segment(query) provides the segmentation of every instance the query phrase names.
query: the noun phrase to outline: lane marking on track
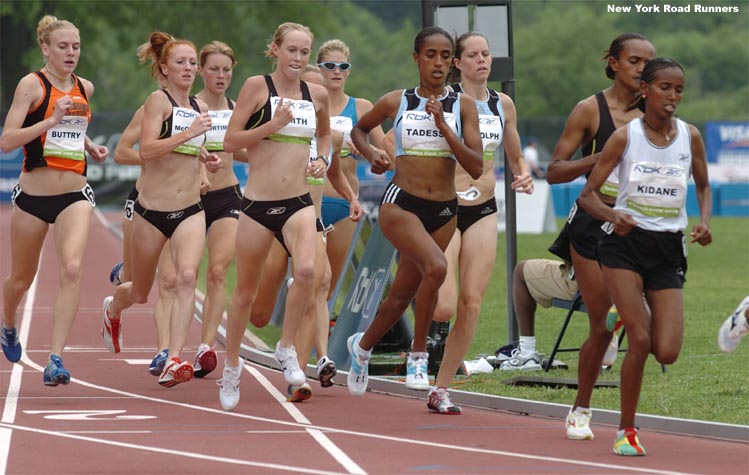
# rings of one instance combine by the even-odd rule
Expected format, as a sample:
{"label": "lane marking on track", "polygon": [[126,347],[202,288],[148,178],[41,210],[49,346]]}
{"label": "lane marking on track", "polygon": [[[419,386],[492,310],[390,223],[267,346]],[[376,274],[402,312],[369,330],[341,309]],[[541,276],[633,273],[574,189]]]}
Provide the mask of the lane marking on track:
{"label": "lane marking on track", "polygon": [[128,411],[124,410],[24,410],[23,413],[33,415],[43,415],[44,419],[55,420],[94,420],[98,421],[107,420],[137,420],[156,419],[158,416],[146,415],[119,415]]}
{"label": "lane marking on track", "polygon": [[[22,364],[15,363],[12,368],[8,391],[6,396],[4,408],[0,422],[4,423],[13,424],[15,420],[16,415],[23,370]],[[26,294],[21,321],[16,323],[19,332],[18,335],[22,348],[27,348],[29,329],[32,317],[32,313],[33,305],[38,284],[39,266],[33,281]],[[7,465],[10,449],[12,434],[12,429],[0,428],[0,474],[4,475],[7,471]],[[42,247],[39,257],[39,265],[41,264],[44,251]],[[28,358],[22,352],[22,360]]]}
{"label": "lane marking on track", "polygon": [[[146,401],[170,405],[187,409],[200,411],[248,420],[306,429],[311,428],[326,432],[388,441],[400,444],[408,444],[471,453],[502,456],[519,459],[533,460],[541,462],[561,463],[570,465],[601,468],[609,471],[626,472],[666,475],[693,475],[688,472],[682,472],[643,467],[628,467],[616,464],[604,463],[575,459],[545,456],[467,446],[463,446],[406,438],[321,426],[309,426],[293,422],[226,411],[219,409],[148,396],[99,385],[71,377],[71,383],[76,383],[86,387]],[[21,361],[38,371],[42,372],[43,368],[24,356]]]}
{"label": "lane marking on track", "polygon": [[154,431],[146,430],[125,430],[119,431],[115,430],[103,431],[96,431],[92,430],[88,431],[80,430],[82,431],[60,431],[60,433],[65,434],[150,434]]}
{"label": "lane marking on track", "polygon": [[249,430],[244,433],[253,434],[308,434],[307,430],[258,430],[252,431],[254,430]]}
{"label": "lane marking on track", "polygon": [[231,458],[178,450],[174,450],[155,447],[88,437],[76,434],[51,431],[30,427],[0,423],[0,428],[25,431],[40,434],[71,439],[105,445],[113,446],[123,448],[133,449],[175,456],[202,460],[270,469],[281,470],[293,473],[304,473],[326,475],[337,475],[341,473],[314,469],[313,468],[279,464],[249,461]]}
{"label": "lane marking on track", "polygon": [[[320,430],[313,428],[308,428],[307,431],[313,438],[325,450],[350,474],[364,475],[367,473],[342,450],[337,446],[324,434]],[[259,370],[249,365],[244,365],[244,368],[253,375],[258,382],[271,394],[292,417],[295,421],[304,424],[312,424],[302,413],[295,404],[287,401],[285,396],[274,386],[270,382]]]}

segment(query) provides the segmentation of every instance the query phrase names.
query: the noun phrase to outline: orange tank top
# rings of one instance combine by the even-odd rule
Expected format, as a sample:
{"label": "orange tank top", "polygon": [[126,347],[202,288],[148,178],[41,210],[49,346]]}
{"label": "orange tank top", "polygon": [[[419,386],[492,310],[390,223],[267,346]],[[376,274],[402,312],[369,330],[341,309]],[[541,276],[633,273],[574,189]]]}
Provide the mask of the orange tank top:
{"label": "orange tank top", "polygon": [[60,123],[54,126],[24,146],[24,162],[23,171],[28,172],[40,167],[46,167],[66,171],[70,171],[85,176],[87,165],[84,147],[87,127],[91,119],[91,113],[84,86],[79,78],[73,74],[74,86],[70,91],[65,92],[55,88],[41,71],[35,71],[37,76],[44,90],[44,96],[37,106],[27,114],[23,127],[27,127],[44,120],[53,115],[55,103],[58,99],[67,95],[73,99],[73,104]]}

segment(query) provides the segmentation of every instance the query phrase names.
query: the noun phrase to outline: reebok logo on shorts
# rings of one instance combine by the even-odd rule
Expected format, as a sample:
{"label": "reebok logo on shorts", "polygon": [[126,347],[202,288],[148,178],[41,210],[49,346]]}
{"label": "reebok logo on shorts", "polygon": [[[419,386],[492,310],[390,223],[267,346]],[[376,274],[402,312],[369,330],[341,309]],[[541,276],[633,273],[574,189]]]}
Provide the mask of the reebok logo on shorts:
{"label": "reebok logo on shorts", "polygon": [[166,219],[171,220],[175,219],[179,219],[184,215],[184,211],[181,211],[177,212],[169,213],[166,217]]}
{"label": "reebok logo on shorts", "polygon": [[266,212],[266,214],[271,215],[280,215],[285,213],[286,209],[286,207],[276,207],[274,208],[269,208]]}

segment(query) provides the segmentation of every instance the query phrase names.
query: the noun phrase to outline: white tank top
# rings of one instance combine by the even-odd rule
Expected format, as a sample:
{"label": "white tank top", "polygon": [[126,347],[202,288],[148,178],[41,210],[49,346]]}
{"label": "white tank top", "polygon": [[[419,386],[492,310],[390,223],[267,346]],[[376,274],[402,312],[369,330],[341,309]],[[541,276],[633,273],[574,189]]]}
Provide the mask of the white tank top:
{"label": "white tank top", "polygon": [[692,153],[691,148],[691,139],[687,123],[676,118],[677,132],[673,140],[664,147],[653,145],[648,139],[643,127],[643,119],[635,119],[627,125],[628,140],[626,148],[619,165],[619,187],[615,209],[627,212],[634,216],[640,228],[653,231],[675,232],[684,230],[687,225],[686,205],[688,180],[691,174]]}

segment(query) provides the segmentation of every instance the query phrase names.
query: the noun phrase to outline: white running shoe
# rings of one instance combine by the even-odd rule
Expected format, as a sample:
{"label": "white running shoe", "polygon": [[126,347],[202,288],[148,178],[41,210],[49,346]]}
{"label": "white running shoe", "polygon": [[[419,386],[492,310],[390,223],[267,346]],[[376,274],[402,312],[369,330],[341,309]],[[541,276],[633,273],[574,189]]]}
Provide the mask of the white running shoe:
{"label": "white running shoe", "polygon": [[568,414],[565,422],[565,426],[568,439],[577,440],[593,440],[595,436],[590,428],[590,423],[592,416],[592,411],[589,409],[580,409],[579,407],[577,411],[571,409]]}
{"label": "white running shoe", "polygon": [[528,355],[522,355],[521,350],[518,348],[512,351],[512,357],[502,363],[499,369],[505,371],[514,371],[518,370],[529,371],[536,371],[542,369],[541,360],[541,356],[538,352],[534,352]]}
{"label": "white running shoe", "polygon": [[718,343],[720,350],[727,353],[731,353],[737,348],[744,336],[749,335],[749,323],[746,319],[745,314],[749,306],[749,296],[747,296],[739,305],[736,309],[724,322],[720,328],[718,335]]}
{"label": "white running shoe", "polygon": [[123,340],[121,328],[121,320],[115,320],[110,318],[108,314],[108,308],[113,300],[113,296],[109,296],[104,299],[102,304],[103,312],[103,319],[101,331],[101,335],[104,345],[110,352],[117,353],[121,351]]}
{"label": "white running shoe", "polygon": [[220,403],[223,409],[227,411],[231,411],[238,405],[240,398],[240,391],[239,387],[242,370],[242,365],[240,361],[240,365],[236,367],[231,367],[225,364],[222,379],[216,381],[220,387],[219,396]]}
{"label": "white running shoe", "polygon": [[602,365],[607,366],[612,366],[615,362],[617,358],[619,349],[618,342],[618,334],[614,333],[605,353],[602,361]]}
{"label": "white running shoe", "polygon": [[351,362],[351,366],[348,373],[347,383],[350,393],[355,396],[362,396],[366,391],[368,384],[368,370],[369,356],[362,356],[363,350],[359,350],[359,343],[364,334],[361,332],[351,335],[347,340],[347,346],[349,353]]}
{"label": "white running shoe", "polygon": [[281,366],[285,380],[289,385],[300,386],[304,384],[306,380],[305,373],[300,369],[296,352],[294,346],[287,348],[281,346],[278,341],[274,355],[276,360]]}
{"label": "white running shoe", "polygon": [[408,357],[407,362],[407,371],[405,384],[407,388],[415,390],[429,390],[430,388],[428,373],[428,352],[411,352]]}

